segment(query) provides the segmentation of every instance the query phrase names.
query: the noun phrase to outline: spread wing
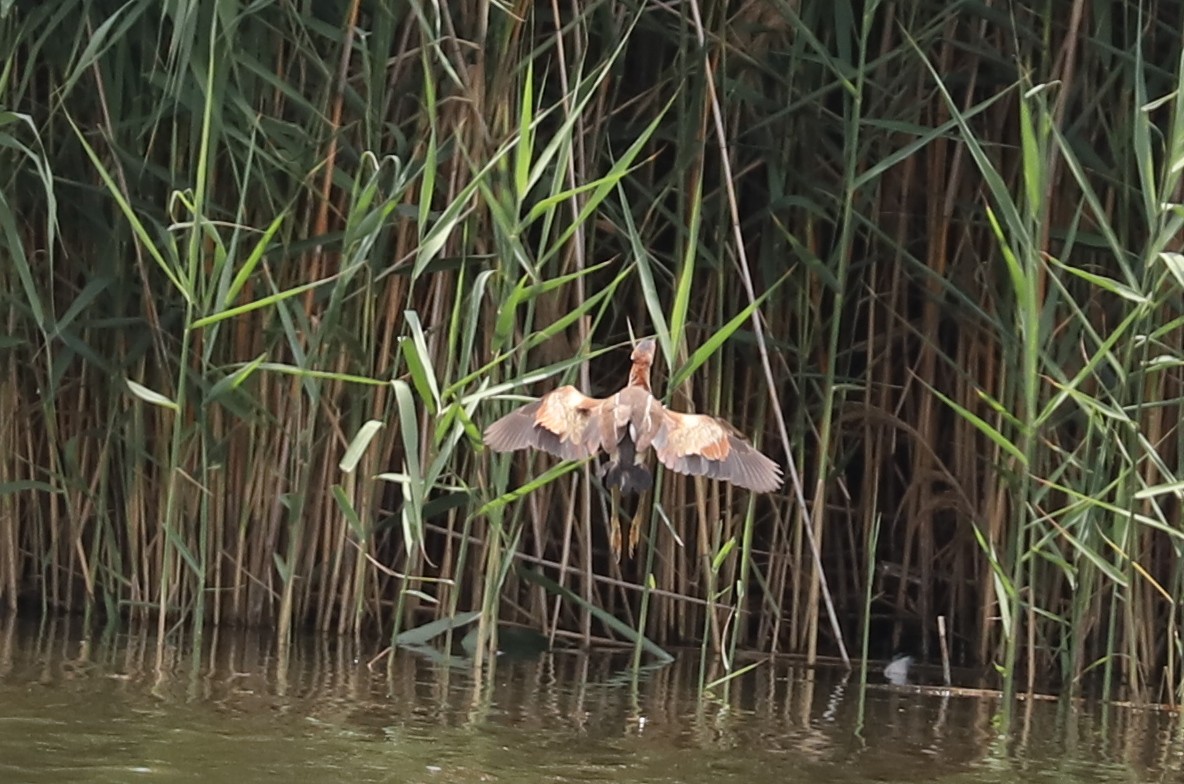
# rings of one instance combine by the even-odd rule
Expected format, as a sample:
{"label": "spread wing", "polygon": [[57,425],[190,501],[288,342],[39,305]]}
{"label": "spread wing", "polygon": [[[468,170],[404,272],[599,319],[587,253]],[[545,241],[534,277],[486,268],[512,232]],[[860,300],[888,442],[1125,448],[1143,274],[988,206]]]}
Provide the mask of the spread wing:
{"label": "spread wing", "polygon": [[601,448],[599,427],[595,415],[605,401],[585,396],[573,386],[568,385],[554,390],[533,403],[520,407],[490,425],[484,433],[484,443],[496,452],[504,452],[534,447],[564,459],[577,460],[596,454]]}
{"label": "spread wing", "polygon": [[711,416],[681,413],[665,410],[662,424],[654,438],[653,445],[660,461],[670,470],[689,475],[700,475],[729,482],[757,492],[771,492],[782,485],[781,467],[756,449],[727,423]]}

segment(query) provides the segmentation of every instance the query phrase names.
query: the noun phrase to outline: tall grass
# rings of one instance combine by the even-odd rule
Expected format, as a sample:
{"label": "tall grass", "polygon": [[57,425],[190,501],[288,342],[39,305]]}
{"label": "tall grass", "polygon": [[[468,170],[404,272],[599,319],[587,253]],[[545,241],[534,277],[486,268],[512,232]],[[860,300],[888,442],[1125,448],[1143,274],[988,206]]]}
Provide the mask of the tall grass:
{"label": "tall grass", "polygon": [[[740,649],[844,656],[856,641],[873,656],[902,646],[933,658],[938,616],[946,618],[955,662],[997,673],[1008,688],[1099,686],[1172,702],[1181,686],[1180,362],[1181,72],[1172,4],[1048,5],[912,4],[341,4],[88,3],[14,4],[0,21],[0,297],[3,304],[0,447],[0,597],[7,606],[152,621],[162,641],[175,624],[242,624],[379,634],[398,645],[473,619],[492,645],[500,617],[585,641],[622,637],[661,657],[662,646],[701,642],[703,659],[733,667]],[[724,485],[661,473],[639,557],[616,564],[607,554],[608,503],[589,466],[484,452],[479,431],[513,404],[562,382],[603,394],[623,379],[630,334],[658,335],[658,390],[676,407],[726,415],[788,469],[785,494],[756,498]]]}

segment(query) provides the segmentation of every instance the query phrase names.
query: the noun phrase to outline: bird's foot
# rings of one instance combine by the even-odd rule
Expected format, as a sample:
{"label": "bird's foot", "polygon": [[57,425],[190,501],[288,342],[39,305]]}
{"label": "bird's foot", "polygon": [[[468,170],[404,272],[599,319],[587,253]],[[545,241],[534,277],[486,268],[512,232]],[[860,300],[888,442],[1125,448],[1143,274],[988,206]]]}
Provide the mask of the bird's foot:
{"label": "bird's foot", "polygon": [[614,561],[619,563],[622,547],[622,533],[617,515],[614,513],[611,520],[610,539],[610,546]]}
{"label": "bird's foot", "polygon": [[610,494],[610,548],[615,562],[619,563],[622,546],[622,537],[619,519],[619,491],[616,487],[612,487]]}
{"label": "bird's foot", "polygon": [[646,505],[643,498],[632,518],[630,524],[629,547],[629,552],[630,558],[635,557],[636,548],[639,541]]}

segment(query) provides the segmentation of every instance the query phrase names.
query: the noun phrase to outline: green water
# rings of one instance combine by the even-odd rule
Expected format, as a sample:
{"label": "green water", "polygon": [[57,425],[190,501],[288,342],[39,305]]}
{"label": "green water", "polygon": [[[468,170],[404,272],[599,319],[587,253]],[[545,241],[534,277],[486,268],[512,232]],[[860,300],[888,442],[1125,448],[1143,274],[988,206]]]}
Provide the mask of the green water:
{"label": "green water", "polygon": [[403,652],[371,664],[380,647],[332,638],[302,639],[283,660],[270,638],[219,632],[197,652],[180,642],[159,649],[149,633],[82,637],[63,623],[33,627],[0,621],[0,784],[55,782],[456,782],[778,782],[1123,782],[1176,780],[1184,764],[1178,719],[1167,713],[1051,703],[1022,704],[1010,733],[996,731],[997,700],[927,695],[877,686],[861,694],[856,680],[782,665],[762,665],[739,680],[729,694],[700,698],[696,654],[648,674],[633,687],[619,655],[554,653],[529,661],[503,661],[480,680],[469,670]]}

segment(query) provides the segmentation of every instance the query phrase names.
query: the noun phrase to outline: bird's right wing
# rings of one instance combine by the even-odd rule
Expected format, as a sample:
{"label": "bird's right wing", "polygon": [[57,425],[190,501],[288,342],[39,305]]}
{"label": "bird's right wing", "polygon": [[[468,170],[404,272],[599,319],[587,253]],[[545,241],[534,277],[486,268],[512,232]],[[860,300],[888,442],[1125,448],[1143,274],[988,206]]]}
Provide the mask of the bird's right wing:
{"label": "bird's right wing", "polygon": [[595,455],[601,448],[600,430],[595,415],[606,401],[586,396],[573,386],[568,385],[554,390],[536,401],[513,411],[490,425],[484,433],[484,443],[496,452],[504,452],[534,447],[564,459],[576,460]]}

